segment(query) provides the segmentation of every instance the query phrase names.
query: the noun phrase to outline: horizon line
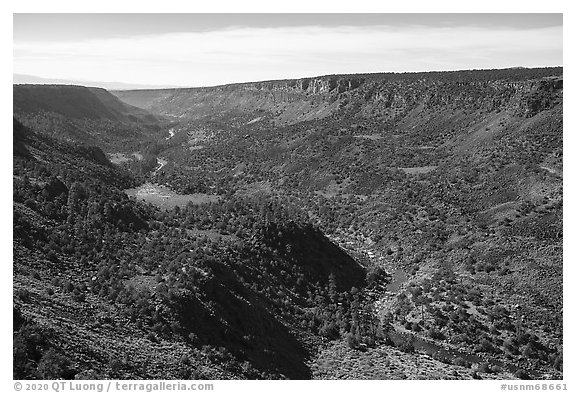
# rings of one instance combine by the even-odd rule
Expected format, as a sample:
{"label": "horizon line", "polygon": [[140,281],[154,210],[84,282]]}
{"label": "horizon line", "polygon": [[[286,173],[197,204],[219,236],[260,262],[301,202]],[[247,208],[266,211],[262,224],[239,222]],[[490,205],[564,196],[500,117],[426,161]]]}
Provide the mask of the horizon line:
{"label": "horizon line", "polygon": [[[338,76],[363,76],[386,75],[402,75],[429,74],[448,73],[493,71],[500,70],[525,70],[546,69],[563,68],[563,64],[554,66],[548,66],[530,67],[520,66],[497,68],[480,68],[466,69],[444,70],[412,71],[401,72],[397,71],[368,72],[350,73],[342,73],[308,76],[293,78],[241,81],[222,84],[199,86],[165,86],[152,87],[153,85],[147,85],[143,83],[129,83],[114,81],[86,81],[68,80],[60,78],[54,78],[42,77],[34,75],[13,73],[13,77],[16,75],[36,78],[48,80],[52,79],[64,81],[70,83],[55,83],[51,82],[43,83],[13,83],[13,85],[35,85],[40,86],[44,85],[51,86],[70,86],[100,88],[110,91],[141,91],[164,90],[194,89],[213,88],[258,83],[265,83],[322,78]],[[108,88],[100,86],[94,86],[79,84],[77,83],[114,84],[118,84],[150,86],[151,87],[134,88]]]}

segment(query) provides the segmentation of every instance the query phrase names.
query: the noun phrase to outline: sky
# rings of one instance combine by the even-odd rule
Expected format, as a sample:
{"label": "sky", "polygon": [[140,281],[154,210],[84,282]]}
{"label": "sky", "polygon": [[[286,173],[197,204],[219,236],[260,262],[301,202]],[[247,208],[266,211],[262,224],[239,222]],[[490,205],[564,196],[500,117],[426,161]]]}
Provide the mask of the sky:
{"label": "sky", "polygon": [[294,78],[343,73],[408,72],[489,68],[558,66],[563,64],[562,14],[13,14],[13,73],[40,77],[84,81],[99,81],[160,86],[208,86],[238,82]]}

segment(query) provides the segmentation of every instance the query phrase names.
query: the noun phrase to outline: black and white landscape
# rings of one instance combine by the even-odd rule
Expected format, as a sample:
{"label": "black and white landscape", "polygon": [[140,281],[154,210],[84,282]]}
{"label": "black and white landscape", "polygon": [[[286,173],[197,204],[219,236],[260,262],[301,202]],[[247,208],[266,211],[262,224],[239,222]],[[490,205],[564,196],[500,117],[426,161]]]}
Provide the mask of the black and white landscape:
{"label": "black and white landscape", "polygon": [[[13,378],[19,379],[562,379],[563,339],[563,68],[540,59],[542,66],[482,67],[486,60],[459,71],[348,73],[247,82],[188,88],[117,90],[61,84],[13,84],[13,357]],[[151,79],[125,82],[146,85],[187,85],[189,81]],[[103,80],[97,76],[70,75],[71,80]]]}

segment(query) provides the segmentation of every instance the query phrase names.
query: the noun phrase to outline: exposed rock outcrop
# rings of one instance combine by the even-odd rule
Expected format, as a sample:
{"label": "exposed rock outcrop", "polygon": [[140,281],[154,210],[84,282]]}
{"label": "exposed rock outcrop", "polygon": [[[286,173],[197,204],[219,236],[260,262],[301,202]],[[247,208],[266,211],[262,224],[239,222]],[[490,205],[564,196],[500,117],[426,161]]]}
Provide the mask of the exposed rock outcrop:
{"label": "exposed rock outcrop", "polygon": [[385,121],[401,117],[407,111],[421,105],[426,108],[441,106],[459,109],[497,111],[506,110],[528,117],[557,104],[562,93],[562,68],[471,71],[435,73],[348,75],[236,84],[212,87],[183,89],[118,91],[113,93],[127,104],[143,108],[157,114],[180,118],[199,118],[224,113],[259,111],[269,112],[276,122],[286,124],[296,123],[301,121],[319,119],[334,115],[358,116],[376,118]]}

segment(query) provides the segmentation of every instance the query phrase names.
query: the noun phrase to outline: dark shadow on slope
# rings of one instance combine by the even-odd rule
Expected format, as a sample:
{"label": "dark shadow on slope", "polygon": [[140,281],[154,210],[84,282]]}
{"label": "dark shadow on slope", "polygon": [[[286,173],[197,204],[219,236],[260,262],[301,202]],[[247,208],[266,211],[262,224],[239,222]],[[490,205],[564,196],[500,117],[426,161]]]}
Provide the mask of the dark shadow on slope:
{"label": "dark shadow on slope", "polygon": [[311,280],[317,280],[322,283],[327,283],[331,274],[335,275],[338,290],[349,290],[352,286],[360,287],[364,285],[366,274],[365,269],[339,247],[333,243],[319,230],[310,225],[302,227],[294,225],[291,229],[289,224],[280,229],[271,223],[262,230],[262,237],[269,246],[282,250],[289,249],[294,262],[302,267]]}
{"label": "dark shadow on slope", "polygon": [[257,295],[243,286],[234,276],[232,271],[226,266],[218,264],[215,275],[205,283],[204,290],[205,297],[188,296],[178,299],[175,311],[186,333],[195,335],[195,345],[210,345],[217,348],[224,347],[239,360],[248,360],[253,367],[265,375],[268,374],[273,378],[284,376],[291,379],[311,379],[311,373],[306,363],[309,358],[308,352],[286,326],[279,321],[264,305]]}

